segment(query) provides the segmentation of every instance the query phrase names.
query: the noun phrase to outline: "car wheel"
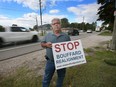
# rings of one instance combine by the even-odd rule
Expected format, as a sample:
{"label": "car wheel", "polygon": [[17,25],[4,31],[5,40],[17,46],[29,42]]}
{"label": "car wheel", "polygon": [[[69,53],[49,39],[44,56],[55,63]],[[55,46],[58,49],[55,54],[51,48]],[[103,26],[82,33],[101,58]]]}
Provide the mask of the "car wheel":
{"label": "car wheel", "polygon": [[37,36],[33,36],[32,41],[33,42],[37,42],[38,41],[38,37]]}

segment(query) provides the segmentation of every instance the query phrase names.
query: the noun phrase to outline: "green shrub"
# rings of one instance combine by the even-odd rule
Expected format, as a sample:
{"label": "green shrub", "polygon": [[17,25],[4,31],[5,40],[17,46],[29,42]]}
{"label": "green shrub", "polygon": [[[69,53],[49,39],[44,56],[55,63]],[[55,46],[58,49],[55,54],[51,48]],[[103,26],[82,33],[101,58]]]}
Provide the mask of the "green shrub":
{"label": "green shrub", "polygon": [[116,66],[116,59],[108,59],[104,60],[104,62],[110,65]]}

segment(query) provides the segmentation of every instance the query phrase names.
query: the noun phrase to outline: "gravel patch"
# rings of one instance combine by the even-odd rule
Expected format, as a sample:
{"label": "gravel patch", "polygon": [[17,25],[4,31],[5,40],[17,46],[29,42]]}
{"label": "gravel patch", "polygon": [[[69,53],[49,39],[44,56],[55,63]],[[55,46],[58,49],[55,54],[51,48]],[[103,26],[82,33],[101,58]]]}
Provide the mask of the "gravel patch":
{"label": "gravel patch", "polygon": [[34,70],[38,69],[40,71],[38,73],[41,75],[43,72],[43,67],[45,63],[45,57],[44,59],[45,51],[46,50],[40,50],[42,51],[37,51],[32,53],[21,56],[20,56],[10,59],[4,61],[0,61],[0,75],[4,76],[8,75],[13,74],[16,70],[17,69],[20,67],[24,66],[29,67],[29,69],[33,70],[36,69]]}

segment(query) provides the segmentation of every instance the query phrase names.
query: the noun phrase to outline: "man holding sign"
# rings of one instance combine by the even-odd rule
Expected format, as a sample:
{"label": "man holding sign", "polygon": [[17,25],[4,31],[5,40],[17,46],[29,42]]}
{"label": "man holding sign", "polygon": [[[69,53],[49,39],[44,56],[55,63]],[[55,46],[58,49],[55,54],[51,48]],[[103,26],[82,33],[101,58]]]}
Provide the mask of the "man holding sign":
{"label": "man holding sign", "polygon": [[[43,86],[44,87],[49,87],[50,82],[55,71],[55,67],[54,58],[52,50],[52,43],[56,43],[70,41],[70,37],[66,34],[61,31],[61,24],[60,19],[56,18],[55,17],[52,21],[51,25],[52,27],[53,32],[52,33],[48,33],[44,38],[41,43],[41,46],[45,48],[46,48],[46,57],[47,61],[46,64],[44,77],[42,82]],[[62,87],[63,81],[65,76],[66,70],[65,68],[61,68],[63,69],[58,69],[57,72],[58,77],[57,79],[57,83],[56,87]]]}

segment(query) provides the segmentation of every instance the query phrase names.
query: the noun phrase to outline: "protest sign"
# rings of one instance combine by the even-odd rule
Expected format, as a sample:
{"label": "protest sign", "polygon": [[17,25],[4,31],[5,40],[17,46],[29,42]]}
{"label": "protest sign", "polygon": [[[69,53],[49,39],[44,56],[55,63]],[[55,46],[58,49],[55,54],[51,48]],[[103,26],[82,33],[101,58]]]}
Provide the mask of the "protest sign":
{"label": "protest sign", "polygon": [[73,41],[70,41],[57,43],[53,43],[52,46],[54,58],[55,65],[56,69],[60,69],[73,66],[78,65],[85,63],[86,63],[86,61],[82,45],[81,40],[77,40]]}

